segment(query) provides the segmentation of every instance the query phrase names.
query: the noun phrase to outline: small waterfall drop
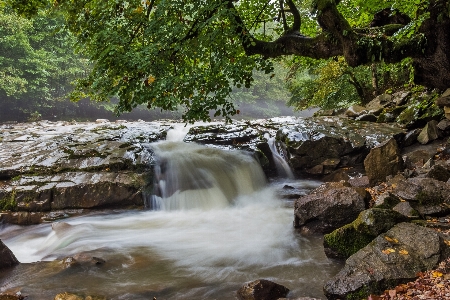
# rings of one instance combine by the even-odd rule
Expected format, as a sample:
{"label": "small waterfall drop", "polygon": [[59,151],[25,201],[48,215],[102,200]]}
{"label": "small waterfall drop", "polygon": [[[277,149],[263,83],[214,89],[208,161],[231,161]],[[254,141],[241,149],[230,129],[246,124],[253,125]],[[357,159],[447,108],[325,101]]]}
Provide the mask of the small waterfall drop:
{"label": "small waterfall drop", "polygon": [[294,176],[292,171],[290,167],[287,163],[283,156],[281,156],[277,149],[276,144],[275,138],[274,137],[270,137],[266,134],[267,142],[268,144],[272,153],[273,158],[275,166],[277,170],[278,176],[288,178],[293,180]]}
{"label": "small waterfall drop", "polygon": [[151,205],[152,209],[170,210],[191,209],[204,209],[223,208],[229,206],[239,195],[247,195],[262,188],[266,182],[265,177],[259,165],[254,158],[247,154],[236,151],[229,151],[181,142],[162,142],[152,146],[158,158],[155,168],[155,182]]}

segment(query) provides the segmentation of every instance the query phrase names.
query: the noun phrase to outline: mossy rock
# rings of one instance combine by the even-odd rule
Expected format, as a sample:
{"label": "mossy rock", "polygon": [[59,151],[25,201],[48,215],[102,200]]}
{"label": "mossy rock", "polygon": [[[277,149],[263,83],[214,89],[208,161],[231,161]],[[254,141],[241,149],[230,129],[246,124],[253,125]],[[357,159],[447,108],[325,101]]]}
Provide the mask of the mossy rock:
{"label": "mossy rock", "polygon": [[339,228],[324,236],[324,242],[325,252],[329,257],[342,258],[347,258],[349,257],[367,245],[376,237],[380,234],[386,232],[396,224],[407,220],[408,218],[395,211],[388,209],[373,208],[361,212],[356,220],[351,223]]}

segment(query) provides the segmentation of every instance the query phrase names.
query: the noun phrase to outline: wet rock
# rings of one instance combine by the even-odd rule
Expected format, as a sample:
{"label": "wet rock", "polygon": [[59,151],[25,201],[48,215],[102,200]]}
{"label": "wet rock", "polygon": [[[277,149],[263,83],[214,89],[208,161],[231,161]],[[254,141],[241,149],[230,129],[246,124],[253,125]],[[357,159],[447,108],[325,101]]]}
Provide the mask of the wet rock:
{"label": "wet rock", "polygon": [[442,261],[450,256],[450,248],[445,243],[445,238],[437,232],[433,230],[409,223],[401,223],[396,225],[386,233],[380,235],[365,247],[347,259],[344,268],[333,278],[324,285],[324,292],[328,299],[362,299],[371,294],[379,294],[383,291],[394,287],[398,284],[406,282],[416,277],[417,272],[433,269]]}
{"label": "wet rock", "polygon": [[447,183],[431,178],[421,178],[418,177],[414,178],[410,178],[398,182],[392,192],[393,194],[402,199],[409,201],[410,205],[422,216],[431,215],[444,215],[450,213],[450,187]]}
{"label": "wet rock", "polygon": [[450,172],[448,169],[441,165],[433,165],[430,170],[427,174],[426,177],[432,178],[440,181],[447,182],[450,178]]}
{"label": "wet rock", "polygon": [[4,292],[0,293],[0,300],[22,300],[27,298],[23,296],[20,291],[18,292]]}
{"label": "wet rock", "polygon": [[305,231],[320,233],[328,233],[353,221],[357,217],[359,213],[365,209],[366,190],[349,187],[341,183],[327,183],[314,190],[308,195],[300,197],[295,203],[294,212],[295,216],[294,225],[296,228],[300,228]]}
{"label": "wet rock", "polygon": [[403,140],[402,145],[403,147],[407,147],[417,142],[417,138],[422,130],[418,128],[412,130],[407,133],[406,134]]}
{"label": "wet rock", "polygon": [[82,123],[64,124],[60,122],[45,122],[38,125],[33,125],[29,123],[19,124],[13,129],[3,130],[2,141],[0,145],[0,179],[7,180],[21,174],[49,174],[71,170],[96,171],[109,171],[149,169],[154,159],[150,150],[145,147],[145,143],[161,140],[165,138],[169,126],[159,123],[139,123],[133,122],[120,124],[108,123]]}
{"label": "wet rock", "polygon": [[373,114],[364,114],[359,116],[354,120],[359,121],[376,122],[378,118]]}
{"label": "wet rock", "polygon": [[390,175],[396,175],[398,172],[403,170],[403,162],[397,142],[393,138],[382,144],[372,149],[371,149],[364,161],[364,166],[368,177],[371,184],[376,184],[376,183],[385,181],[386,177]]}
{"label": "wet rock", "polygon": [[406,104],[408,100],[411,95],[411,92],[407,91],[400,91],[393,94],[392,95],[392,102],[394,102],[396,106],[401,106]]}
{"label": "wet rock", "polygon": [[30,225],[39,224],[43,221],[42,217],[46,214],[42,212],[15,212],[8,211],[0,213],[0,223],[12,224],[21,225]]}
{"label": "wet rock", "polygon": [[353,166],[358,163],[361,163],[364,157],[369,150],[377,145],[394,137],[399,139],[403,137],[403,130],[395,125],[383,124],[377,124],[366,122],[359,122],[343,118],[333,117],[319,117],[312,119],[298,119],[296,125],[288,125],[281,128],[277,134],[277,139],[284,144],[288,154],[289,162],[293,169],[299,173],[303,172],[314,167],[322,165],[327,159],[336,160],[340,160],[339,167],[348,166]]}
{"label": "wet rock", "polygon": [[339,258],[347,258],[354,254],[371,242],[374,238],[390,229],[397,224],[408,220],[409,219],[394,210],[386,209],[373,208],[361,212],[357,218],[351,223],[339,228],[324,236],[324,244],[325,252],[328,257]]}
{"label": "wet rock", "polygon": [[18,264],[19,264],[19,262],[10,249],[0,240],[0,270],[12,267]]}
{"label": "wet rock", "polygon": [[380,114],[381,111],[386,107],[392,106],[394,104],[392,101],[392,96],[388,94],[383,94],[378,96],[372,100],[367,104],[365,106],[368,111],[376,115]]}
{"label": "wet rock", "polygon": [[367,111],[366,107],[365,107],[358,105],[354,105],[350,107],[345,111],[345,114],[347,117],[354,118],[358,117],[363,114],[367,114],[368,111]]}
{"label": "wet rock", "polygon": [[437,121],[433,120],[429,122],[428,122],[421,132],[417,138],[418,142],[422,144],[427,144],[432,141],[437,139],[439,136],[438,128],[437,125]]}
{"label": "wet rock", "polygon": [[268,280],[260,279],[247,283],[239,289],[237,293],[238,299],[243,300],[275,300],[286,297],[289,291],[289,289],[283,286]]}
{"label": "wet rock", "polygon": [[66,292],[65,293],[61,293],[56,295],[54,299],[55,300],[85,300],[85,298],[78,295]]}

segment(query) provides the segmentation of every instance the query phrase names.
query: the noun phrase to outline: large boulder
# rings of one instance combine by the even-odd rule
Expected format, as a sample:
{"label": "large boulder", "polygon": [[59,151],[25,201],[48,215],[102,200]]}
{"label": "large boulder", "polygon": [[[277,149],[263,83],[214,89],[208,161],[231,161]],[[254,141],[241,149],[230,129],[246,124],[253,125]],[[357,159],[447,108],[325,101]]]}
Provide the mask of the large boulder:
{"label": "large boulder", "polygon": [[354,166],[361,163],[370,149],[394,137],[395,138],[401,140],[404,134],[403,129],[394,124],[375,124],[371,122],[360,122],[344,118],[334,117],[316,117],[318,118],[297,119],[295,124],[282,127],[277,134],[277,140],[284,144],[289,158],[289,163],[296,172],[301,173],[311,169],[316,174],[323,170],[331,172],[333,168],[349,166]]}
{"label": "large boulder", "polygon": [[364,211],[359,214],[358,218],[351,223],[339,228],[324,236],[324,244],[325,252],[328,257],[341,258],[347,258],[349,257],[371,242],[374,238],[390,229],[395,225],[401,222],[407,221],[408,218],[393,210],[373,208]]}
{"label": "large boulder", "polygon": [[364,161],[364,166],[368,177],[371,184],[374,184],[385,181],[386,177],[390,175],[396,175],[398,172],[403,170],[403,161],[400,150],[395,139],[392,138],[387,141],[371,149]]}
{"label": "large boulder", "polygon": [[239,289],[237,293],[238,299],[243,300],[276,300],[280,298],[285,298],[290,290],[283,286],[268,280],[260,279],[247,283]]}
{"label": "large boulder", "polygon": [[409,202],[412,207],[422,216],[433,215],[441,216],[450,213],[450,185],[444,182],[431,178],[423,178],[417,177],[403,180],[399,180],[392,191],[392,193],[401,199]]}
{"label": "large boulder", "polygon": [[398,284],[407,282],[416,277],[417,272],[433,269],[442,261],[450,256],[450,249],[447,238],[436,231],[410,223],[400,223],[385,233],[380,235],[365,247],[347,259],[344,267],[338,274],[325,284],[324,291],[328,299],[362,299],[371,294],[379,294],[385,290],[393,288]]}
{"label": "large boulder", "polygon": [[367,195],[364,188],[355,188],[346,186],[342,183],[327,183],[314,190],[308,195],[300,197],[295,203],[294,210],[295,217],[294,224],[295,228],[300,228],[305,231],[320,233],[328,233],[353,221],[366,206],[365,202]]}
{"label": "large boulder", "polygon": [[0,240],[0,270],[12,267],[13,266],[19,264],[19,262],[17,259],[8,247]]}

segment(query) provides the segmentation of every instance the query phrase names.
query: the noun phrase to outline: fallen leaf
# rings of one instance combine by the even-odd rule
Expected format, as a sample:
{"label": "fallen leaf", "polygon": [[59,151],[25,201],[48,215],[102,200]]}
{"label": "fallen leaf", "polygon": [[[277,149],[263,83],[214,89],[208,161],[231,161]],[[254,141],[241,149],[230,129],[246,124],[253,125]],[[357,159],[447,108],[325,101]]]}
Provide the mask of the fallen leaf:
{"label": "fallen leaf", "polygon": [[393,243],[398,243],[398,240],[394,238],[391,238],[387,236],[385,236],[385,238],[388,242]]}
{"label": "fallen leaf", "polygon": [[389,290],[389,296],[392,298],[396,296],[396,290]]}
{"label": "fallen leaf", "polygon": [[444,240],[444,243],[449,246],[450,246],[450,241],[448,240]]}
{"label": "fallen leaf", "polygon": [[397,252],[395,250],[391,248],[386,248],[388,249],[382,250],[383,253],[389,255],[391,253]]}
{"label": "fallen leaf", "polygon": [[410,253],[408,251],[403,249],[404,250],[400,250],[399,253],[403,255],[407,255]]}
{"label": "fallen leaf", "polygon": [[443,275],[444,274],[438,271],[434,271],[433,270],[432,275],[434,278],[438,277],[442,277]]}

